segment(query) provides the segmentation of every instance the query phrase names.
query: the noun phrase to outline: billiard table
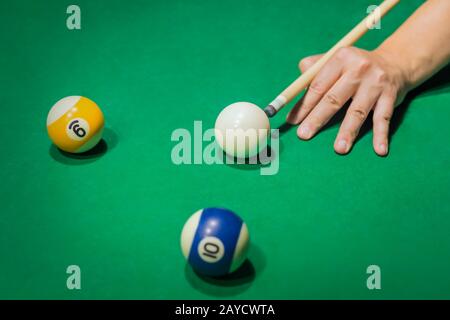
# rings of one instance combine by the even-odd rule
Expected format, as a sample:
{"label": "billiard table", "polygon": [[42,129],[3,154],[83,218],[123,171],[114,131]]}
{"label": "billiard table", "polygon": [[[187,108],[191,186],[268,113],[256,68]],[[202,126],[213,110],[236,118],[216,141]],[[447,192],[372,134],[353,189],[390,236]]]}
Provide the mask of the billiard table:
{"label": "billiard table", "polygon": [[[262,174],[263,164],[240,164],[174,163],[172,153],[177,144],[172,135],[179,128],[192,133],[199,120],[203,130],[213,128],[216,117],[225,106],[237,101],[249,101],[263,107],[299,75],[297,63],[302,57],[326,51],[364,17],[373,1],[242,0],[218,1],[183,0],[121,1],[77,1],[81,14],[81,29],[68,29],[67,1],[6,1],[0,4],[2,52],[0,56],[1,145],[0,170],[0,299],[450,299],[450,91],[448,66],[412,93],[397,108],[392,122],[390,154],[379,158],[373,151],[370,121],[363,129],[352,151],[344,157],[335,153],[332,146],[343,115],[339,115],[311,141],[300,141],[294,128],[284,122],[292,103],[271,119],[271,127],[279,130],[278,169],[274,174]],[[248,225],[251,239],[247,262],[234,274],[218,279],[199,277],[186,263],[180,250],[180,234],[187,217],[204,207],[225,207],[239,214]],[[48,111],[57,100],[70,95],[87,96],[98,104],[105,115],[106,125],[102,142],[87,154],[75,155],[59,151],[48,138],[45,124]],[[371,50],[391,34],[423,1],[403,1],[382,19],[380,29],[372,29],[355,45]],[[79,266],[81,289],[67,287],[71,266]],[[381,288],[367,287],[373,265],[378,268]],[[200,149],[208,143],[200,140]]]}

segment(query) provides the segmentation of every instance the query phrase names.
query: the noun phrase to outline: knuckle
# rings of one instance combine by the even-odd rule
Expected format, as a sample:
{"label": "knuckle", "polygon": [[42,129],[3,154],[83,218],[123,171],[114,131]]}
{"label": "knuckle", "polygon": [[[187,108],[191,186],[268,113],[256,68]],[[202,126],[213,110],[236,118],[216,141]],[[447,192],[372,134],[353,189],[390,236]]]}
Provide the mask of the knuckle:
{"label": "knuckle", "polygon": [[330,92],[329,92],[325,95],[325,99],[327,103],[331,105],[334,109],[340,109],[340,108],[342,105],[341,101],[334,93]]}
{"label": "knuckle", "polygon": [[387,80],[387,75],[385,71],[381,69],[376,69],[374,73],[375,80],[376,82],[382,84],[380,83],[385,83]]}
{"label": "knuckle", "polygon": [[307,103],[309,104],[305,104],[301,109],[302,112],[306,114],[309,114],[314,108],[316,106],[312,103]]}
{"label": "knuckle", "polygon": [[301,104],[300,108],[300,112],[307,112],[311,111],[314,107],[314,105],[310,103],[305,103],[305,102]]}
{"label": "knuckle", "polygon": [[363,72],[367,71],[371,64],[371,60],[366,57],[360,57],[355,64],[355,66],[356,70],[360,72],[360,73]]}
{"label": "knuckle", "polygon": [[376,122],[382,122],[387,123],[389,124],[391,120],[392,116],[392,115],[385,113],[386,114],[374,115],[373,121]]}
{"label": "knuckle", "polygon": [[366,112],[363,108],[357,107],[353,108],[348,110],[351,114],[351,115],[362,121],[366,119],[367,115],[367,110]]}
{"label": "knuckle", "polygon": [[310,90],[314,93],[318,94],[319,95],[323,95],[325,92],[325,88],[321,81],[313,81],[310,86],[309,89]]}
{"label": "knuckle", "polygon": [[298,66],[300,70],[305,70],[309,64],[309,62],[308,58],[304,58],[299,61]]}
{"label": "knuckle", "polygon": [[336,55],[337,58],[342,60],[346,59],[352,55],[353,53],[353,52],[352,48],[348,47],[342,47],[337,50]]}

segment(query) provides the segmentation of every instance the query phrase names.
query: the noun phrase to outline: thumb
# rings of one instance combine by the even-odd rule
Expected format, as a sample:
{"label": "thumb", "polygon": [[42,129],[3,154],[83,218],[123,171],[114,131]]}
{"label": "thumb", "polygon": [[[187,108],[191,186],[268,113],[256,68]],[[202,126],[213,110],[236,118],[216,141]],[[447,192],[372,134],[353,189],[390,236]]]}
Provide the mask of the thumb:
{"label": "thumb", "polygon": [[304,73],[317,61],[324,55],[322,54],[317,54],[319,55],[315,55],[303,58],[304,59],[300,60],[298,65],[301,72]]}

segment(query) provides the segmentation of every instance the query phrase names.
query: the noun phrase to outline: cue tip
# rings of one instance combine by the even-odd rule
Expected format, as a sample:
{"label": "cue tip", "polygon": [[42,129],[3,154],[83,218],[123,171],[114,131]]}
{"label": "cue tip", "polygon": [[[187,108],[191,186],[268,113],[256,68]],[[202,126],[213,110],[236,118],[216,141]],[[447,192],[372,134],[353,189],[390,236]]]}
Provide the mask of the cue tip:
{"label": "cue tip", "polygon": [[264,110],[264,111],[269,118],[273,117],[277,112],[277,111],[274,106],[270,105],[268,105]]}

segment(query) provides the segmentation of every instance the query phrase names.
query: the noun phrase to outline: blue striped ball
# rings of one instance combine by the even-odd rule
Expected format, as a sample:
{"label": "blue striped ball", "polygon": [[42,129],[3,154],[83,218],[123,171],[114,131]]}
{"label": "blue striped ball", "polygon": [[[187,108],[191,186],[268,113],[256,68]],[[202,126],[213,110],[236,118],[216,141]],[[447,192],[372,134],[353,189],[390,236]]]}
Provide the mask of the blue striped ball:
{"label": "blue striped ball", "polygon": [[188,262],[197,273],[208,276],[223,276],[234,271],[239,268],[245,260],[249,241],[249,236],[248,229],[244,221],[240,217],[230,210],[219,208],[206,208],[196,212],[187,220],[182,231],[181,238],[181,246],[183,254]]}

